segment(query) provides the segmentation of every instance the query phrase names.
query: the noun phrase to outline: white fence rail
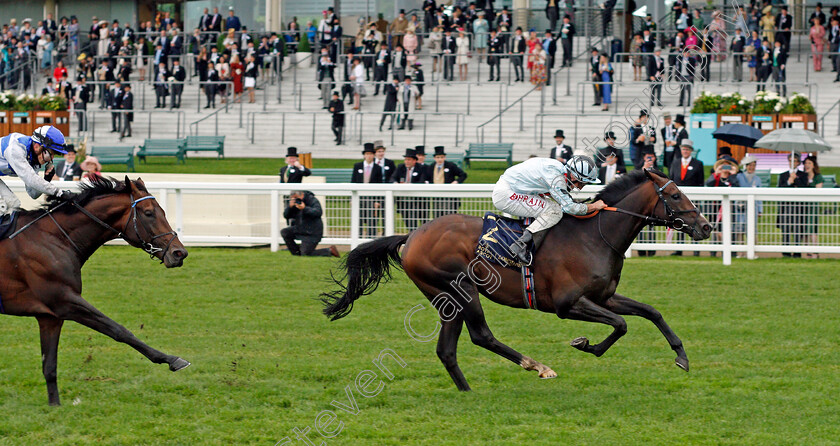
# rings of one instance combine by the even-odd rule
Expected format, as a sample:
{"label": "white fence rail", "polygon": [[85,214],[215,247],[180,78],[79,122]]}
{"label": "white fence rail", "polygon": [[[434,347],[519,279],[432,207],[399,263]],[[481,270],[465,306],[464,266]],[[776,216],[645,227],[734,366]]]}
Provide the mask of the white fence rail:
{"label": "white fence rail", "polygon": [[[380,185],[307,183],[303,184],[151,182],[146,185],[167,212],[169,221],[185,243],[193,245],[269,245],[274,252],[281,246],[280,229],[286,225],[281,213],[288,204],[286,197],[292,190],[306,189],[315,193],[322,205],[325,231],[322,243],[356,246],[375,237],[404,233],[439,215],[455,212],[478,216],[495,209],[490,198],[493,184],[421,185],[393,184]],[[645,229],[631,246],[632,250],[704,251],[721,252],[724,264],[730,264],[733,254],[755,259],[756,253],[840,253],[840,189],[724,188],[697,188],[682,189],[717,228],[711,239],[700,242],[693,242],[664,228]],[[21,182],[12,180],[8,183],[19,196],[25,196]],[[591,198],[600,188],[589,186],[577,198]],[[62,187],[69,187],[74,183],[65,183]]]}

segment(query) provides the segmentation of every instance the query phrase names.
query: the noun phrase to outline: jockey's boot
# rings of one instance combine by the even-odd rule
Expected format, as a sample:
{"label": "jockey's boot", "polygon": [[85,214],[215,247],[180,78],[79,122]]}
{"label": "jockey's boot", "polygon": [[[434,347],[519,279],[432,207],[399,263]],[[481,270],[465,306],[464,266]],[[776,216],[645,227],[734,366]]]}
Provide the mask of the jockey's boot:
{"label": "jockey's boot", "polygon": [[533,241],[532,233],[526,229],[523,232],[522,236],[513,243],[510,247],[511,253],[519,260],[524,263],[528,264],[531,260],[528,254],[527,245],[532,239]]}

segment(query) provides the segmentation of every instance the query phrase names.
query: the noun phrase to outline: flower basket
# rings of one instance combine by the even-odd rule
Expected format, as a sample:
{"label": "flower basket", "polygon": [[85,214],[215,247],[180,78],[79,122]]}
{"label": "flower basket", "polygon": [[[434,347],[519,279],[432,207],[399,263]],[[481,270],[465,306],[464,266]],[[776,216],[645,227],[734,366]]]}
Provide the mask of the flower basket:
{"label": "flower basket", "polygon": [[10,112],[6,111],[0,111],[0,135],[7,135],[10,131],[10,124],[11,120],[10,116]]}
{"label": "flower basket", "polygon": [[32,125],[30,132],[43,125],[51,125],[55,127],[65,135],[70,135],[70,113],[67,111],[30,111]]}
{"label": "flower basket", "polygon": [[33,130],[31,117],[29,111],[13,111],[7,113],[10,119],[9,128],[9,133],[20,133],[26,135],[30,135],[34,129]]}
{"label": "flower basket", "polygon": [[783,114],[778,114],[778,128],[791,128],[802,129],[817,132],[818,130],[816,114]]}

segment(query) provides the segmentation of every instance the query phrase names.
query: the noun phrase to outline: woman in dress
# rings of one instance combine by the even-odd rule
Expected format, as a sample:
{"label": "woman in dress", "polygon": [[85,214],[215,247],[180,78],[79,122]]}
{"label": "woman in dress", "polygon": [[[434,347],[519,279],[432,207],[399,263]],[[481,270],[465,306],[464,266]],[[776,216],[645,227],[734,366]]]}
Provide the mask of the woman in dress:
{"label": "woman in dress", "polygon": [[414,28],[409,27],[406,31],[406,33],[403,37],[403,47],[407,54],[407,60],[408,66],[413,66],[416,62],[418,57],[417,52],[419,45],[418,39],[416,34]]}
{"label": "woman in dress", "polygon": [[56,83],[61,81],[63,76],[68,74],[68,71],[64,65],[63,61],[58,60],[56,67],[53,71],[53,77]]}
{"label": "woman in dress", "polygon": [[[221,55],[218,62],[215,67],[219,75],[219,80],[227,82],[227,81],[231,81],[231,73],[230,66],[225,55]],[[230,92],[227,84],[217,84],[218,86],[217,90],[219,95],[220,95],[221,103],[227,103],[227,96]]]}
{"label": "woman in dress", "polygon": [[[612,82],[614,71],[606,55],[601,55],[599,62],[599,71],[602,82]],[[608,111],[611,103],[611,84],[607,83],[601,85],[603,111]]]}
{"label": "woman in dress", "polygon": [[237,45],[237,41],[235,35],[235,31],[233,28],[229,28],[226,36],[223,41],[223,47],[228,48],[230,44],[231,45]]}
{"label": "woman in dress", "polygon": [[[757,159],[748,153],[742,158],[741,163],[743,169],[737,173],[736,178],[738,187],[762,187],[762,179],[756,174]],[[733,237],[735,241],[741,242],[745,239],[747,227],[747,205],[745,201],[738,201],[733,206]],[[763,211],[763,203],[757,199],[755,202],[755,212],[757,217],[761,215]]]}
{"label": "woman in dress", "polygon": [[639,81],[644,79],[643,76],[642,71],[645,67],[644,66],[642,52],[642,46],[643,42],[641,33],[636,33],[631,44],[630,53],[632,54],[631,59],[634,72],[634,81]]}
{"label": "woman in dress", "polygon": [[69,51],[69,36],[68,31],[69,23],[67,17],[62,17],[56,31],[56,42],[59,53],[65,53]]}
{"label": "woman in dress", "polygon": [[772,47],[774,44],[775,30],[775,18],[772,14],[772,9],[773,9],[771,5],[766,5],[763,10],[763,15],[759,21],[762,31],[762,38],[767,39]]}
{"label": "woman in dress", "polygon": [[41,70],[47,70],[52,64],[52,53],[54,46],[50,34],[46,34],[38,40],[37,46],[37,50],[38,56],[41,61]]}
{"label": "woman in dress", "polygon": [[196,59],[196,70],[198,74],[200,83],[207,81],[208,71],[208,59],[207,48],[204,46],[202,46]]}
{"label": "woman in dress", "polygon": [[68,26],[68,36],[70,44],[70,50],[72,55],[78,54],[79,44],[78,36],[79,34],[79,27],[78,20],[76,16],[71,16],[70,23]]}
{"label": "woman in dress", "polygon": [[139,79],[141,82],[145,80],[146,67],[148,63],[148,57],[151,56],[146,40],[146,38],[141,36],[134,45],[135,61],[135,66],[137,69],[139,75]]}
{"label": "woman in dress", "polygon": [[250,55],[246,57],[246,63],[244,75],[244,87],[248,90],[249,96],[249,103],[255,103],[255,91],[256,81],[258,74],[258,67],[254,56]]}
{"label": "woman in dress", "polygon": [[542,46],[536,36],[536,33],[532,28],[529,32],[529,36],[526,42],[528,58],[527,59],[527,67],[530,73],[533,78],[533,61],[537,46]]}
{"label": "woman in dress", "polygon": [[441,59],[439,49],[441,48],[441,44],[443,36],[440,27],[436,25],[431,32],[428,39],[427,46],[429,49],[432,56],[433,66],[432,71],[433,73],[438,72],[438,65],[440,65],[442,71],[443,63],[438,64]]}
{"label": "woman in dress", "polygon": [[[820,203],[807,203],[805,207],[804,217],[803,221],[804,225],[803,232],[806,237],[810,245],[818,245],[819,221]],[[816,157],[812,155],[806,158],[804,164],[804,169],[807,176],[807,187],[812,188],[822,188],[824,185],[824,177],[821,175],[819,166]],[[809,258],[819,258],[819,254],[805,254]]]}
{"label": "woman in dress", "polygon": [[474,36],[474,47],[478,54],[478,60],[480,64],[483,57],[487,50],[488,44],[488,39],[489,25],[486,19],[484,18],[485,14],[483,10],[479,10],[478,13],[478,18],[473,21],[472,28]]}
{"label": "woman in dress", "polygon": [[726,42],[725,23],[722,18],[720,12],[716,11],[713,15],[714,17],[709,27],[709,33],[712,37],[713,51],[715,54],[715,60],[718,62],[723,62],[726,58]]}
{"label": "woman in dress", "polygon": [[99,34],[99,38],[97,51],[97,55],[107,55],[109,44],[110,46],[109,30],[107,26],[107,21],[99,21],[99,28],[98,30]]}
{"label": "woman in dress", "polygon": [[233,55],[231,58],[230,67],[234,88],[234,102],[238,102],[240,98],[243,91],[243,74],[244,66],[241,62],[238,55]]}
{"label": "woman in dress", "polygon": [[820,17],[815,17],[814,20],[813,25],[810,29],[809,34],[813,56],[814,69],[818,72],[821,71],[823,57],[823,53],[826,42],[826,30],[822,25]]}
{"label": "woman in dress", "polygon": [[542,46],[538,44],[533,46],[533,52],[529,55],[530,75],[530,80],[533,85],[537,86],[537,90],[541,90],[546,81],[546,63],[547,55]]}
{"label": "woman in dress", "polygon": [[466,37],[463,29],[459,29],[459,35],[456,39],[456,44],[457,48],[456,53],[456,64],[458,64],[459,74],[459,79],[466,82],[468,73],[468,64],[470,56],[469,45],[469,39]]}
{"label": "woman in dress", "polygon": [[752,31],[749,39],[745,48],[745,52],[750,53],[750,58],[748,64],[749,69],[750,73],[750,77],[749,81],[752,82],[757,80],[756,75],[757,59],[758,49],[761,48],[761,39],[759,35],[758,31]]}
{"label": "woman in dress", "polygon": [[81,178],[90,180],[88,181],[93,181],[102,178],[101,172],[102,166],[96,157],[92,156],[87,156],[84,161],[80,165],[81,170],[82,168],[83,173]]}

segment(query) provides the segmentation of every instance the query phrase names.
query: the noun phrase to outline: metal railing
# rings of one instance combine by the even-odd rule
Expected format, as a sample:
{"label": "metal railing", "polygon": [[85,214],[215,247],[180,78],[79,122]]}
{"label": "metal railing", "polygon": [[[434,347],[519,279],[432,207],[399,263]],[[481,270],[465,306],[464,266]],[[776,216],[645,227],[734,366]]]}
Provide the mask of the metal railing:
{"label": "metal railing", "polygon": [[840,135],[840,100],[838,100],[833,103],[829,109],[824,112],[818,119],[819,130],[821,136],[825,137],[825,121],[828,116],[833,112],[835,108],[837,109],[838,121],[837,122],[836,135]]}
{"label": "metal railing", "polygon": [[[128,113],[141,115],[143,114],[148,115],[148,119],[144,120],[133,119],[135,123],[143,122],[147,130],[147,138],[152,138],[152,131],[155,126],[154,121],[154,116],[163,114],[176,116],[176,138],[180,139],[182,134],[186,136],[186,121],[185,112],[181,110],[127,110],[123,109],[111,110],[100,110],[90,109],[88,110],[71,110],[71,120],[78,120],[77,112],[82,114],[87,123],[86,132],[79,133],[79,136],[85,135],[90,137],[90,141],[95,141],[96,135],[97,115],[108,115],[109,119],[115,114],[119,115],[121,128],[125,125],[124,122]],[[138,127],[133,124],[132,125],[132,132]],[[155,128],[155,132],[161,131],[159,128]],[[71,131],[73,125],[71,121]]]}

